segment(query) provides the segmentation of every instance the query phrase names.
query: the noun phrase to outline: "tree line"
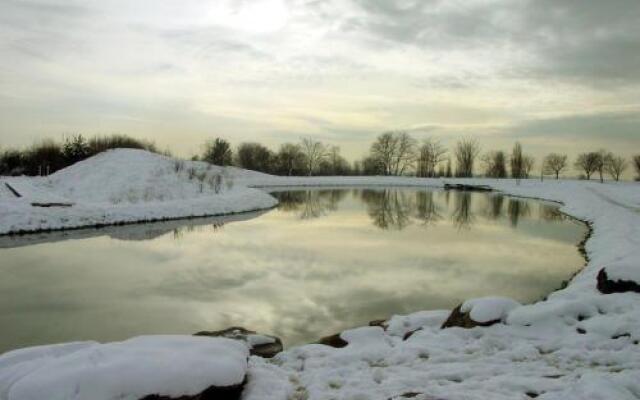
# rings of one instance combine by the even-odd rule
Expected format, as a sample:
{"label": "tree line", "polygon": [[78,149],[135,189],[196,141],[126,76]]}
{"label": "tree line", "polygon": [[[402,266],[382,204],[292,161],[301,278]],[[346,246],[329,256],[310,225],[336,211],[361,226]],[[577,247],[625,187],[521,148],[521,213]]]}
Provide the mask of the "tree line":
{"label": "tree line", "polygon": [[[483,153],[480,144],[476,139],[464,138],[457,141],[451,149],[447,149],[440,141],[430,138],[418,141],[405,131],[389,131],[379,135],[371,145],[367,154],[363,159],[350,163],[341,155],[340,147],[329,145],[312,138],[304,138],[299,141],[281,144],[275,152],[259,142],[243,142],[234,148],[228,140],[221,138],[212,139],[204,144],[202,153],[191,158],[222,166],[232,165],[251,170],[272,174],[289,176],[336,175],[371,175],[437,177],[465,177],[482,176],[499,179],[504,178],[527,179],[534,175],[542,177],[550,175],[557,179],[571,167],[580,172],[580,178],[589,179],[596,175],[603,181],[606,175],[617,181],[630,166],[634,168],[640,181],[640,153],[628,160],[603,149],[579,154],[571,166],[568,155],[554,152],[546,155],[537,166],[534,157],[525,153],[521,144],[516,142],[510,151],[492,150]],[[131,148],[142,149],[158,153],[158,149],[153,142],[136,139],[123,135],[97,136],[88,139],[81,135],[71,135],[60,142],[45,140],[23,150],[9,149],[0,152],[0,175],[45,175],[109,149],[116,148]],[[170,155],[169,150],[162,153]]]}

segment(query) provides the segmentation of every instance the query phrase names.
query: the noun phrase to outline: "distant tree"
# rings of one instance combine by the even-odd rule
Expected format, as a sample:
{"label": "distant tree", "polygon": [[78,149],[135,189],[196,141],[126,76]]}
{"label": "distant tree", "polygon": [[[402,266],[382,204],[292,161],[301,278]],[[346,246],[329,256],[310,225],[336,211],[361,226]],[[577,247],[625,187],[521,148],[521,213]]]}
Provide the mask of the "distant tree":
{"label": "distant tree", "polygon": [[599,153],[595,152],[590,152],[588,153],[583,153],[579,154],[575,162],[575,168],[583,172],[584,172],[586,179],[591,179],[591,175],[598,170],[598,167],[601,159]]}
{"label": "distant tree", "polygon": [[67,164],[69,165],[85,159],[90,156],[90,152],[88,143],[82,135],[78,134],[66,138],[63,145],[62,150],[63,156]]}
{"label": "distant tree", "polygon": [[23,156],[25,171],[28,175],[47,175],[56,171],[68,165],[65,160],[61,146],[53,140],[49,139],[45,139],[40,142],[33,145],[25,151]]}
{"label": "distant tree", "polygon": [[322,142],[313,140],[312,138],[303,138],[301,144],[301,149],[304,156],[304,160],[306,172],[307,176],[312,176],[316,171],[320,165],[321,162],[325,159],[327,155],[327,151],[326,147]]}
{"label": "distant tree", "polygon": [[567,155],[555,153],[550,153],[545,157],[543,165],[543,169],[544,173],[551,174],[555,174],[557,180],[560,174],[567,166]]}
{"label": "distant tree", "polygon": [[122,148],[139,149],[157,153],[158,151],[156,145],[152,142],[133,138],[125,135],[117,134],[105,136],[95,136],[89,139],[88,144],[90,156],[112,149]]}
{"label": "distant tree", "polygon": [[634,169],[636,170],[637,178],[635,179],[640,180],[640,155],[637,155],[633,156],[633,163]]}
{"label": "distant tree", "polygon": [[522,172],[523,174],[523,178],[528,179],[535,165],[535,158],[532,156],[528,155],[524,155],[523,158],[523,167]]}
{"label": "distant tree", "polygon": [[605,168],[607,172],[611,175],[611,177],[617,181],[619,181],[620,177],[624,171],[628,168],[628,163],[625,158],[620,156],[616,156],[609,152],[605,158]]}
{"label": "distant tree", "polygon": [[279,174],[288,176],[297,175],[303,172],[305,166],[304,164],[305,158],[300,145],[290,143],[286,143],[281,145],[276,157],[276,169]]}
{"label": "distant tree", "polygon": [[524,158],[521,144],[518,142],[516,142],[512,151],[510,158],[511,174],[512,178],[518,180],[524,177]]}
{"label": "distant tree", "polygon": [[506,154],[502,151],[492,151],[486,154],[482,157],[482,161],[484,168],[486,177],[497,178],[506,178],[507,174],[506,161]]}
{"label": "distant tree", "polygon": [[224,166],[231,165],[232,161],[232,152],[230,143],[226,140],[221,138],[217,138],[212,141],[206,142],[204,153],[202,157],[202,160],[218,166]]}
{"label": "distant tree", "polygon": [[427,138],[420,147],[418,151],[417,166],[417,176],[422,177],[432,177],[436,176],[436,170],[439,164],[444,161],[447,150],[441,144],[439,141]]}
{"label": "distant tree", "polygon": [[24,156],[22,152],[16,149],[5,149],[0,155],[0,175],[12,175],[10,176],[21,175],[26,173],[25,168],[25,161]]}
{"label": "distant tree", "polygon": [[447,160],[445,175],[445,177],[450,178],[453,176],[452,169],[452,165],[451,160],[449,157]]}
{"label": "distant tree", "polygon": [[416,157],[416,141],[407,133],[403,131],[390,131],[384,133],[377,137],[376,141],[372,144],[369,157],[379,165],[382,175],[402,175],[410,169],[415,161]]}
{"label": "distant tree", "polygon": [[363,159],[362,164],[362,174],[368,176],[385,175],[387,174],[384,166],[378,159],[373,156],[368,156]]}
{"label": "distant tree", "polygon": [[328,148],[326,159],[322,162],[327,165],[323,170],[323,175],[333,175],[335,176],[346,175],[350,173],[350,166],[348,162],[345,158],[340,155],[340,146],[332,146]]}
{"label": "distant tree", "polygon": [[600,182],[603,183],[604,181],[604,173],[606,169],[606,165],[608,157],[613,157],[612,153],[608,152],[604,149],[600,149],[597,153],[596,170],[598,173]]}
{"label": "distant tree", "polygon": [[454,150],[454,155],[457,162],[457,167],[456,176],[461,177],[472,177],[473,173],[474,163],[480,152],[480,146],[476,139],[465,138],[458,141]]}
{"label": "distant tree", "polygon": [[238,148],[236,158],[236,162],[239,167],[251,170],[268,173],[272,172],[272,161],[274,156],[270,150],[263,145],[258,143],[241,143]]}

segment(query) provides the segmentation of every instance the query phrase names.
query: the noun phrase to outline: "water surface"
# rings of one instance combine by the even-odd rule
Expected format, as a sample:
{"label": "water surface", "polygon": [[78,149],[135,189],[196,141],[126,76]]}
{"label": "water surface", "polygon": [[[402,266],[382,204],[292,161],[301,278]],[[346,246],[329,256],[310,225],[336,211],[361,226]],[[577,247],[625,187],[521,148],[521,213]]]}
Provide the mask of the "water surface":
{"label": "water surface", "polygon": [[0,352],[29,345],[76,340],[117,340],[140,334],[161,333],[190,333],[238,325],[282,337],[287,346],[313,341],[323,336],[394,314],[429,309],[452,308],[466,298],[489,295],[503,295],[525,302],[535,301],[556,288],[584,264],[575,246],[585,235],[585,226],[563,216],[554,205],[493,194],[399,189],[324,189],[274,192],[282,203],[273,211],[223,218],[212,218],[28,236],[0,238],[0,292]]}

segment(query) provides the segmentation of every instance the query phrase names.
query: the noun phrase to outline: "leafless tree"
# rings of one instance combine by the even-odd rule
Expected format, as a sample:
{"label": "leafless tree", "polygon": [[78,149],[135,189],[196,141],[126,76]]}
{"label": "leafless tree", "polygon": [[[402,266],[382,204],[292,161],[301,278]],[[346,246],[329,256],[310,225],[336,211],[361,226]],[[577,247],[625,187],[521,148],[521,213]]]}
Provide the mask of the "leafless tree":
{"label": "leafless tree", "polygon": [[473,173],[474,163],[480,152],[480,145],[476,139],[465,138],[460,140],[456,145],[454,152],[457,164],[456,176],[461,177],[472,177]]}
{"label": "leafless tree", "polygon": [[445,174],[445,177],[449,177],[448,178],[452,177],[453,173],[452,172],[452,165],[450,157],[449,159],[448,157],[447,162]]}
{"label": "leafless tree", "polygon": [[605,160],[605,168],[607,172],[611,175],[611,177],[617,181],[619,181],[620,177],[624,171],[628,168],[628,163],[625,158],[620,156],[616,156],[610,153],[606,156]]}
{"label": "leafless tree", "polygon": [[592,174],[597,171],[600,160],[600,155],[596,152],[591,152],[589,153],[583,153],[579,154],[576,160],[575,164],[575,168],[585,173],[586,179],[591,179]]}
{"label": "leafless tree", "polygon": [[600,149],[597,153],[596,171],[599,173],[599,178],[601,183],[605,182],[604,181],[604,173],[606,169],[606,164],[607,160],[609,157],[613,157],[612,153],[608,152],[604,149]]}
{"label": "leafless tree", "polygon": [[484,168],[486,177],[497,178],[504,178],[507,176],[506,163],[506,154],[502,151],[492,151],[486,154],[482,157],[482,161]]}
{"label": "leafless tree", "polygon": [[555,153],[551,153],[546,156],[544,160],[543,169],[544,173],[555,174],[557,180],[559,177],[560,173],[567,167],[567,155]]}
{"label": "leafless tree", "polygon": [[516,142],[512,151],[510,159],[511,173],[512,178],[519,180],[519,179],[523,178],[524,172],[523,174],[524,166],[524,160],[521,143]]}
{"label": "leafless tree", "polygon": [[640,180],[640,155],[636,155],[634,156],[633,157],[633,164],[635,171],[636,169],[637,176],[636,180]]}
{"label": "leafless tree", "polygon": [[417,165],[417,176],[422,177],[432,177],[436,176],[436,169],[441,162],[445,160],[445,155],[447,151],[439,141],[428,138],[424,140],[424,141],[418,152]]}
{"label": "leafless tree", "polygon": [[533,169],[535,165],[535,159],[533,156],[529,155],[524,155],[523,158],[523,168],[522,172],[523,174],[523,178],[528,179],[530,176],[530,174]]}
{"label": "leafless tree", "polygon": [[370,152],[371,160],[377,164],[384,175],[401,175],[408,171],[415,161],[416,155],[415,147],[417,142],[406,132],[398,131],[396,132],[386,132],[380,135],[372,145]]}
{"label": "leafless tree", "polygon": [[326,158],[327,154],[326,146],[322,143],[311,138],[303,138],[301,144],[301,149],[304,156],[304,163],[306,168],[306,172],[308,176],[313,175],[322,161]]}

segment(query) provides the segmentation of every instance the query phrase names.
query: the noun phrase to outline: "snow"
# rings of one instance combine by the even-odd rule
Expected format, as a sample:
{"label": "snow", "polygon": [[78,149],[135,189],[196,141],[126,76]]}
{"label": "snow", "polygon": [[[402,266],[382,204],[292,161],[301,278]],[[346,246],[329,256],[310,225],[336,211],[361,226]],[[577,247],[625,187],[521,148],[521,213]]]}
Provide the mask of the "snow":
{"label": "snow", "polygon": [[504,321],[511,311],[520,306],[520,303],[508,298],[500,297],[484,297],[486,298],[471,299],[464,302],[461,308],[461,312],[468,313],[472,320],[482,323],[493,321]]}
{"label": "snow", "polygon": [[[601,294],[596,287],[598,273],[604,266],[610,278],[638,281],[640,266],[640,184],[628,182],[561,181],[464,179],[449,180],[400,177],[275,177],[237,169],[212,167],[186,162],[183,172],[175,173],[175,160],[138,151],[111,151],[45,178],[3,178],[25,190],[27,198],[15,199],[5,191],[0,192],[0,233],[217,214],[269,208],[277,203],[265,190],[301,186],[402,186],[442,188],[445,182],[488,185],[506,194],[558,202],[562,211],[590,224],[593,232],[585,247],[589,262],[564,288],[533,304],[519,305],[505,299],[477,299],[463,304],[475,320],[499,319],[505,322],[488,327],[439,329],[451,310],[424,311],[404,316],[390,316],[384,327],[364,327],[345,331],[340,336],[350,344],[340,349],[314,344],[291,348],[268,360],[250,357],[243,400],[272,399],[401,399],[404,394],[415,394],[415,399],[525,399],[529,398],[574,400],[593,399],[640,399],[640,294],[634,292]],[[164,381],[166,390],[193,392],[210,383],[228,361],[234,367],[234,356],[227,359],[208,356],[234,347],[232,343],[190,342],[179,349],[161,340],[150,346],[161,356],[144,371],[135,370],[136,381],[109,367],[124,359],[139,365],[150,362],[143,346],[125,354],[120,344],[73,344],[17,351],[0,356],[0,399],[8,400],[13,390],[21,389],[20,400],[40,396],[47,387],[47,398],[65,398],[69,385],[82,380],[106,391],[121,384],[131,391]],[[230,177],[234,185],[217,194],[207,186],[200,192],[199,185],[184,172],[188,169]],[[31,208],[28,197],[62,199],[75,203],[72,208]],[[181,360],[179,369],[156,361],[169,359]],[[199,372],[212,367],[206,383]]]}
{"label": "snow", "polygon": [[606,273],[609,280],[616,281],[631,281],[640,284],[640,260],[633,260],[631,258],[621,261],[615,262],[604,267]]}
{"label": "snow", "polygon": [[248,348],[240,342],[228,339],[181,336],[142,336],[122,342],[102,344],[89,342],[64,345],[44,346],[10,352],[0,357],[0,399],[7,400],[104,400],[127,399],[136,400],[151,394],[156,394],[174,397],[197,394],[212,386],[230,386],[239,384],[244,380],[247,370]]}

